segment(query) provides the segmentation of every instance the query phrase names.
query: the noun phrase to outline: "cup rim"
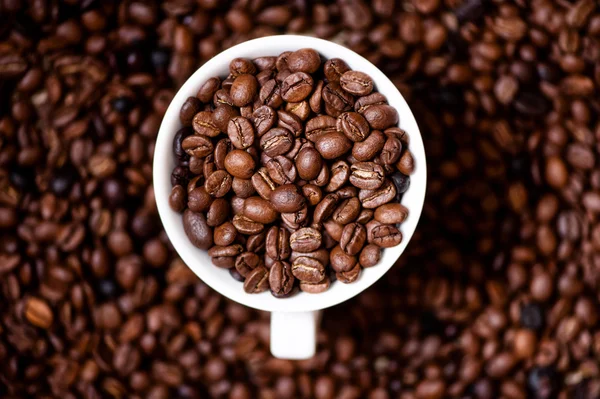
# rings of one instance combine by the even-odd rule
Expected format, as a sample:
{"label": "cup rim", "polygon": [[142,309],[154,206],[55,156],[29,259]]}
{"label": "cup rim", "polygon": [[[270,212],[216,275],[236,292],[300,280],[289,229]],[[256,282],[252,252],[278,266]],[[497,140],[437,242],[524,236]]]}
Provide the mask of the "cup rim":
{"label": "cup rim", "polygon": [[[153,182],[158,212],[168,237],[180,257],[196,275],[214,290],[236,302],[259,310],[285,312],[303,312],[324,309],[348,300],[369,287],[382,277],[396,262],[402,254],[413,235],[422,211],[426,190],[427,175],[426,157],[422,137],[414,116],[404,98],[389,78],[368,60],[351,50],[333,42],[309,36],[291,35],[278,35],[255,39],[238,44],[218,54],[193,73],[177,92],[170,104],[161,123],[156,141],[153,166]],[[409,209],[409,217],[400,227],[403,237],[402,242],[396,247],[384,249],[380,262],[375,266],[362,270],[359,279],[348,285],[335,280],[327,291],[317,294],[310,294],[301,291],[288,298],[275,298],[268,291],[260,294],[247,294],[243,289],[242,284],[231,277],[228,270],[212,265],[206,251],[194,247],[183,231],[182,215],[171,210],[168,199],[171,191],[170,179],[171,171],[175,164],[172,152],[172,141],[175,134],[181,127],[179,112],[182,105],[188,97],[195,96],[202,83],[212,76],[226,76],[230,60],[240,57],[252,59],[261,56],[279,55],[282,51],[293,51],[301,48],[314,48],[326,59],[341,58],[353,69],[364,72],[371,76],[378,91],[386,96],[389,104],[397,108],[400,118],[399,126],[407,131],[410,141],[409,147],[415,161],[415,167],[409,188],[404,195],[401,203]]]}

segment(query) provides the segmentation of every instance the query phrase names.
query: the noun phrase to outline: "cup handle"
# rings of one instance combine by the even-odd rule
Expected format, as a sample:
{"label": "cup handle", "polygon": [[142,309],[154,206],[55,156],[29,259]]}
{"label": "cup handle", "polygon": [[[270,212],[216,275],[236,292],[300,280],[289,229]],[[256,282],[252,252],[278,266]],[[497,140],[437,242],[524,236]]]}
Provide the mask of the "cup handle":
{"label": "cup handle", "polygon": [[316,341],[317,327],[319,322],[321,311],[313,311],[309,312],[271,312],[270,348],[273,356],[284,359],[306,359],[314,356],[316,349]]}

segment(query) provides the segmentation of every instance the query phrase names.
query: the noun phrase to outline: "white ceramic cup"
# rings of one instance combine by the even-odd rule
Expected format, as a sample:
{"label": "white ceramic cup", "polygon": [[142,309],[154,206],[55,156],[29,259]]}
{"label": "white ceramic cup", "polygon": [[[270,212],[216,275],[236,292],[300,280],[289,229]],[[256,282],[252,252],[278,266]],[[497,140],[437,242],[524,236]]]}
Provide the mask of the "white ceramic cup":
{"label": "white ceramic cup", "polygon": [[[277,357],[291,359],[303,359],[314,356],[316,345],[316,332],[321,310],[348,300],[372,285],[392,267],[405,249],[414,232],[422,210],[426,188],[426,158],[422,139],[415,119],[407,103],[392,82],[374,65],[358,54],[336,43],[311,37],[290,35],[282,35],[260,38],[242,43],[224,51],[207,62],[190,77],[176,94],[163,119],[156,142],[153,170],[154,190],[159,213],[166,232],[174,247],[182,259],[204,282],[224,296],[249,307],[271,312],[271,353]],[[373,78],[377,90],[387,97],[389,104],[398,110],[400,118],[399,126],[407,132],[410,138],[410,149],[415,161],[415,169],[409,186],[401,201],[409,210],[409,217],[400,227],[403,237],[401,244],[384,250],[379,264],[363,270],[358,280],[350,284],[334,282],[328,290],[318,294],[298,293],[288,298],[279,299],[266,292],[259,294],[245,294],[241,283],[233,279],[227,270],[214,266],[206,251],[193,247],[183,230],[182,215],[170,209],[168,201],[171,190],[170,176],[175,164],[172,148],[173,137],[181,127],[179,116],[180,108],[187,98],[195,95],[202,84],[211,77],[218,76],[222,78],[228,75],[229,62],[236,57],[251,59],[262,56],[276,56],[285,51],[293,51],[301,48],[312,48],[318,51],[324,59],[341,58],[354,70],[365,72]]]}

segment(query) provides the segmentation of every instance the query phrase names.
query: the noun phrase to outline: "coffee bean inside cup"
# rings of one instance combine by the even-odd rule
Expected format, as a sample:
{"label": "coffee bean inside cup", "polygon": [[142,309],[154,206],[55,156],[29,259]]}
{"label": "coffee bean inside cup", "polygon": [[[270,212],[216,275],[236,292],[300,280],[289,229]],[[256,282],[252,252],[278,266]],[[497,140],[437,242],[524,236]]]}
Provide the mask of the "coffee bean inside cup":
{"label": "coffee bean inside cup", "polygon": [[351,283],[360,278],[361,269],[377,266],[383,250],[402,243],[401,225],[409,215],[409,210],[401,203],[402,195],[408,188],[415,162],[409,149],[408,134],[398,127],[399,116],[397,110],[389,105],[368,74],[354,70],[342,59],[325,60],[316,50],[306,48],[283,54],[270,63],[267,56],[253,60],[238,58],[231,61],[229,75],[211,77],[199,87],[197,96],[188,98],[180,110],[182,125],[173,142],[176,166],[172,174],[173,186],[169,202],[173,211],[182,213],[185,231],[192,244],[208,253],[216,267],[231,269],[233,278],[244,282],[243,289],[250,294],[268,291],[277,298],[289,297],[299,290],[309,293],[320,293],[339,283]]}

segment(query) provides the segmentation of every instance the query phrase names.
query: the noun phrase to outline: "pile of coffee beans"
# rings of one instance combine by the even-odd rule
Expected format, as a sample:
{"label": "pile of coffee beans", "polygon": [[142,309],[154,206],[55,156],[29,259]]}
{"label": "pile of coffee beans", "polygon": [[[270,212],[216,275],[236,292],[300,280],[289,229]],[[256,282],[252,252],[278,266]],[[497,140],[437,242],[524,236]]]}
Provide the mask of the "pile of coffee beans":
{"label": "pile of coffee beans", "polygon": [[[5,398],[390,398],[600,398],[600,240],[599,101],[600,79],[600,8],[595,0],[368,0],[193,0],[0,0],[0,397]],[[269,353],[269,315],[232,303],[207,287],[177,258],[160,226],[151,184],[154,143],[160,122],[177,89],[201,64],[225,48],[252,38],[286,32],[311,34],[343,44],[369,59],[391,78],[412,107],[425,142],[428,164],[427,196],[419,227],[399,262],[371,288],[346,303],[324,310],[315,358],[303,361],[276,360]]]}
{"label": "pile of coffee beans", "polygon": [[246,293],[260,293],[269,289],[275,297],[288,297],[297,285],[303,292],[318,293],[327,290],[331,283],[330,276],[344,283],[356,282],[362,269],[379,263],[381,249],[396,246],[402,241],[402,234],[397,226],[406,219],[409,210],[398,202],[409,186],[414,160],[408,148],[408,134],[398,127],[399,115],[383,95],[375,91],[373,79],[363,72],[351,70],[343,59],[333,58],[323,62],[319,53],[313,49],[305,49],[253,59],[237,58],[231,61],[227,78],[212,77],[202,84],[196,96],[187,98],[180,110],[181,128],[174,137],[173,154],[177,163],[171,175],[172,187],[169,202],[172,209],[183,214],[184,231],[195,246],[208,251],[214,265],[229,269],[233,277],[243,282]]}

